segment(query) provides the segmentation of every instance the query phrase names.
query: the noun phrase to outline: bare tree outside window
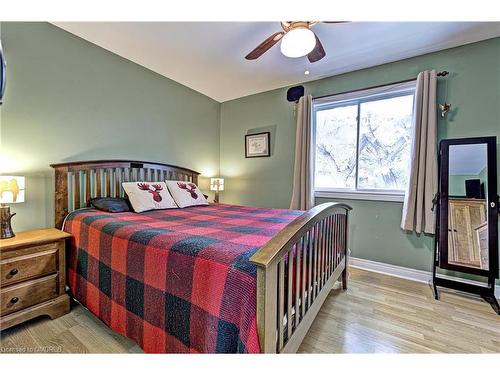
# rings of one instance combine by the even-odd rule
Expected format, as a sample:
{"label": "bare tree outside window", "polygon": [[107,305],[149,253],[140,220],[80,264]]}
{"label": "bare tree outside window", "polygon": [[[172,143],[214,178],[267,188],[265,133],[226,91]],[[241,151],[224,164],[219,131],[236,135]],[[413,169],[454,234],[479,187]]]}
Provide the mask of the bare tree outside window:
{"label": "bare tree outside window", "polygon": [[316,152],[315,175],[315,187],[342,188],[355,188],[356,178],[356,154],[357,132],[357,105],[350,105],[316,112]]}
{"label": "bare tree outside window", "polygon": [[407,175],[410,153],[411,124],[413,107],[413,93],[403,95],[374,99],[354,100],[347,104],[336,106],[334,102],[330,108],[315,110],[316,138],[315,171],[315,188],[319,190],[323,189],[360,191],[365,190],[404,191],[409,180]]}

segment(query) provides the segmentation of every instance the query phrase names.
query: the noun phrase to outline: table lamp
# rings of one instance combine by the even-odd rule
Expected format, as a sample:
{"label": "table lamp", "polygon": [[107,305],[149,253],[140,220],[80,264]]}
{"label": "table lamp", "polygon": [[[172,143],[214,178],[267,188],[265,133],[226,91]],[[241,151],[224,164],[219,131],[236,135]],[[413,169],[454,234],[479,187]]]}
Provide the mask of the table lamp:
{"label": "table lamp", "polygon": [[15,203],[20,203],[24,202],[25,196],[25,176],[0,176],[0,239],[10,238],[15,236],[11,226],[11,218],[16,214],[10,212],[10,207],[6,204]]}
{"label": "table lamp", "polygon": [[215,192],[214,202],[217,203],[219,203],[219,192],[224,190],[224,179],[222,178],[211,178],[210,181],[210,190]]}

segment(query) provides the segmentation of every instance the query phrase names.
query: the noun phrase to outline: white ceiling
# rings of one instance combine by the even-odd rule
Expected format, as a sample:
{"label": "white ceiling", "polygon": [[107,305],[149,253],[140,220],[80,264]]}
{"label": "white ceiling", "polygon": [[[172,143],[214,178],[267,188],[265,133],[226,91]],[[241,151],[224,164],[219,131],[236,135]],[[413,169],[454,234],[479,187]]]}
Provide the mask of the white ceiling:
{"label": "white ceiling", "polygon": [[[254,62],[245,60],[244,56],[271,34],[281,30],[278,22],[83,22],[56,22],[55,25],[162,75],[202,93],[220,102],[260,92],[407,58],[482,40],[500,36],[500,23],[458,22],[410,22],[404,23],[382,22],[357,22],[342,24],[317,24],[314,29],[328,54],[324,59],[313,64],[309,63],[306,57],[291,59],[281,55],[278,44]],[[304,70],[310,70],[310,75],[304,76]]]}
{"label": "white ceiling", "polygon": [[487,144],[466,144],[464,145],[451,145],[449,151],[449,175],[479,175],[483,169],[487,167]]}

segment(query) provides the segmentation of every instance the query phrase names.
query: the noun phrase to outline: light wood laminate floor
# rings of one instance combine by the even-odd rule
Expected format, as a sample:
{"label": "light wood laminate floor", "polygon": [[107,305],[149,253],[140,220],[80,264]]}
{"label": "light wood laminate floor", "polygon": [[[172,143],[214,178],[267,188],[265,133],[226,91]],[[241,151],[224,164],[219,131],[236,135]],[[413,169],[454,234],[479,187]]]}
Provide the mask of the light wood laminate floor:
{"label": "light wood laminate floor", "polygon": [[[298,351],[305,353],[416,353],[442,352],[447,353],[469,353],[500,352],[500,319],[487,303],[478,298],[452,291],[442,291],[440,301],[434,301],[429,285],[356,269],[351,269],[348,291],[333,290],[330,294]],[[113,332],[80,305],[75,305],[70,313],[56,320],[41,318],[3,331],[0,336],[0,352],[53,352],[76,353],[108,353],[141,352],[140,348],[131,341]]]}

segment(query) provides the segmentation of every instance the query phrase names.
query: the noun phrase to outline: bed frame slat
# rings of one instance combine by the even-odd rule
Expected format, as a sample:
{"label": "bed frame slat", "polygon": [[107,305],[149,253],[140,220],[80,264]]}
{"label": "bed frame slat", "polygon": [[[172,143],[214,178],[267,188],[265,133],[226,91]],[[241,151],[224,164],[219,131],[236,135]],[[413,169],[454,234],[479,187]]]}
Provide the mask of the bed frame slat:
{"label": "bed frame slat", "polygon": [[283,325],[284,311],[284,300],[285,290],[284,286],[285,274],[285,267],[284,260],[281,260],[278,265],[279,280],[278,285],[279,293],[278,304],[279,306],[278,313],[278,352],[283,348],[284,340],[284,329]]}
{"label": "bed frame slat", "polygon": [[337,233],[336,222],[337,222],[336,217],[333,217],[332,220],[332,226],[334,234],[333,235],[333,243],[334,241],[332,252],[333,250],[333,267],[334,269],[337,265],[338,264],[337,259],[338,255],[337,254],[337,243],[338,237]]}
{"label": "bed frame slat", "polygon": [[315,227],[314,244],[313,257],[314,255],[313,274],[313,289],[312,296],[313,302],[316,297],[317,291],[318,270],[319,244],[319,222]]}
{"label": "bed frame slat", "polygon": [[91,196],[91,178],[92,170],[89,170],[84,172],[85,186],[85,200],[84,204],[87,204]]}
{"label": "bed frame slat", "polygon": [[302,286],[301,301],[301,307],[302,317],[305,316],[306,308],[306,293],[308,269],[307,265],[309,260],[307,259],[308,255],[309,239],[310,233],[308,230],[305,234],[305,239],[303,247],[302,258],[302,278],[301,282]]}
{"label": "bed frame slat", "polygon": [[295,327],[297,327],[299,323],[300,313],[300,306],[299,304],[301,292],[301,287],[300,283],[302,270],[301,267],[301,260],[304,241],[304,236],[299,241],[296,246],[295,263],[296,268],[295,269],[295,299],[294,303],[295,313]]}
{"label": "bed frame slat", "polygon": [[313,228],[309,230],[310,235],[309,248],[308,254],[309,252],[308,274],[307,292],[308,298],[307,308],[308,310],[311,305],[312,301],[312,291],[314,283],[313,282],[313,259],[315,231],[313,226]]}
{"label": "bed frame slat", "polygon": [[342,222],[339,217],[338,219],[337,217],[337,230],[339,231],[337,255],[338,260],[340,260],[340,254],[339,249],[341,248],[343,241],[343,237],[340,232],[342,229]]}
{"label": "bed frame slat", "polygon": [[120,191],[121,187],[120,182],[121,184],[120,177],[120,168],[115,168],[117,169],[114,169],[115,176],[114,177],[114,195],[115,197],[119,197],[120,195]]}
{"label": "bed frame slat", "polygon": [[126,173],[128,177],[128,181],[130,182],[134,182],[133,174],[133,170],[132,167],[128,167]]}
{"label": "bed frame slat", "polygon": [[293,274],[294,256],[294,252],[296,253],[296,245],[288,252],[288,271],[287,273],[288,277],[287,281],[287,338],[290,338],[292,333],[292,305],[293,307],[292,299],[293,293],[292,295],[293,289]]}
{"label": "bed frame slat", "polygon": [[105,171],[105,186],[106,196],[108,197],[112,197],[111,192],[111,187],[112,171],[110,168],[106,168]]}
{"label": "bed frame slat", "polygon": [[74,209],[77,209],[81,208],[80,199],[80,171],[74,173],[74,183],[73,187],[74,197]]}
{"label": "bed frame slat", "polygon": [[101,192],[102,185],[101,184],[101,169],[96,169],[96,176],[95,180],[96,186],[96,194],[95,192],[96,197],[100,197],[102,193]]}

